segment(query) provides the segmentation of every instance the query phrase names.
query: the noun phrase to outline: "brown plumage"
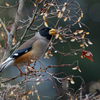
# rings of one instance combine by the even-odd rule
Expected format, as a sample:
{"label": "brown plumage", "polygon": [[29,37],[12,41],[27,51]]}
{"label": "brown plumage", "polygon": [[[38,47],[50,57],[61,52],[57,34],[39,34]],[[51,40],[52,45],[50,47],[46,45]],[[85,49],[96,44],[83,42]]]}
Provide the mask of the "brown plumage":
{"label": "brown plumage", "polygon": [[[54,29],[48,28],[50,27],[47,27],[43,28],[38,32],[35,34],[35,36],[28,40],[17,49],[13,52],[9,58],[1,64],[1,70],[0,72],[2,72],[2,70],[12,65],[18,66],[16,67],[19,69],[20,73],[22,73],[20,69],[18,67],[19,65],[23,66],[22,65],[27,63],[31,60],[37,61],[35,60],[37,60],[42,56],[46,49],[49,43],[52,36],[53,35],[54,35],[54,31],[55,33]],[[52,34],[50,34],[51,32]]]}

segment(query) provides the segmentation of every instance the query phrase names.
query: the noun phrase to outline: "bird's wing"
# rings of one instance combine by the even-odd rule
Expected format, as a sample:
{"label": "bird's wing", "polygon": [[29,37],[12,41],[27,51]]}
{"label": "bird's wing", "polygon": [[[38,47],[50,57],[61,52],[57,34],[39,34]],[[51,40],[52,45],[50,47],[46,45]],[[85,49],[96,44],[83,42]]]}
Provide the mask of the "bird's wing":
{"label": "bird's wing", "polygon": [[0,66],[0,70],[2,70],[0,72],[4,69],[10,66],[10,65],[14,65],[13,64],[15,60],[15,59],[28,52],[32,49],[32,45],[37,39],[35,35],[33,38],[32,36],[32,38],[28,40],[17,49],[13,52],[9,58],[3,62],[2,63]]}
{"label": "bird's wing", "polygon": [[10,57],[11,58],[15,58],[16,59],[21,56],[28,52],[32,49],[32,45],[28,47],[23,49],[19,49],[12,53]]}
{"label": "bird's wing", "polygon": [[[16,50],[16,51],[12,53],[10,57],[2,63],[0,67],[1,67],[1,70],[3,70],[3,69],[8,67],[14,64],[15,60],[19,57],[30,51],[32,49],[32,45],[28,47],[28,48]],[[1,72],[1,71],[0,70],[0,72]]]}
{"label": "bird's wing", "polygon": [[39,39],[39,33],[37,32],[35,36],[28,40],[17,49],[12,53],[10,57],[12,58],[16,58],[15,59],[30,51],[32,48],[32,46],[34,43],[35,42]]}
{"label": "bird's wing", "polygon": [[[25,53],[28,53],[29,51],[31,51],[32,48],[32,45],[33,43],[31,43],[31,45],[28,45],[28,44],[26,45],[26,48],[23,49],[19,49],[15,51],[11,54],[11,56],[0,65],[0,73],[2,73],[2,71],[8,67],[14,64],[14,62],[16,61],[17,58],[21,57],[22,55],[24,55]],[[26,42],[27,43],[27,42]],[[27,46],[28,46],[28,47]]]}
{"label": "bird's wing", "polygon": [[28,40],[17,49],[15,50],[7,60],[2,63],[0,67],[1,67],[1,71],[0,72],[4,69],[12,65],[13,65],[17,58],[19,58],[23,55],[27,53],[28,54],[30,50],[31,52],[32,46],[34,43],[35,41],[36,43],[36,41],[41,39],[41,35],[40,37],[39,32],[37,32],[35,36]]}
{"label": "bird's wing", "polygon": [[39,35],[38,31],[35,36],[31,38],[24,43],[18,48],[14,51],[21,49],[24,49],[29,47],[31,45],[38,39],[38,33]]}
{"label": "bird's wing", "polygon": [[[34,41],[35,43],[38,38],[38,36],[36,34],[35,36],[28,40],[17,49],[12,53],[10,57],[12,58],[16,58],[15,59],[30,51],[32,48],[33,43],[34,45]],[[37,34],[38,34],[38,33],[37,32]]]}

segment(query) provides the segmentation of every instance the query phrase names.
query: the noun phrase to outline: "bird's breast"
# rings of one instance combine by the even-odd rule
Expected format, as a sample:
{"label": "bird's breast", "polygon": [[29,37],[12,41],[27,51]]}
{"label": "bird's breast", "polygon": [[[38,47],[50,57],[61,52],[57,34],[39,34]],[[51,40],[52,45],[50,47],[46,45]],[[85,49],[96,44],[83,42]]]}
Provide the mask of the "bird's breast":
{"label": "bird's breast", "polygon": [[[49,42],[44,40],[39,40],[35,42],[32,47],[32,55],[33,59],[38,59],[42,56],[46,49]],[[34,58],[35,57],[37,58]]]}

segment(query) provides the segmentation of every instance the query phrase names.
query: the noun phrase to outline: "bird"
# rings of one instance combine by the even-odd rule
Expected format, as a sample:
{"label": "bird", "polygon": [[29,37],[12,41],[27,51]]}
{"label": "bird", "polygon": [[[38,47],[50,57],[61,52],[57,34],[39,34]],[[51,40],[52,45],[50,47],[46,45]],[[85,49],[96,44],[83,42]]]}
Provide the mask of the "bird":
{"label": "bird", "polygon": [[12,66],[16,66],[18,69],[20,73],[21,76],[22,72],[19,67],[26,64],[31,60],[36,61],[41,57],[42,57],[48,46],[52,37],[52,36],[56,34],[56,29],[54,29],[49,27],[45,27],[41,29],[37,32],[36,33],[35,35],[24,43],[9,56],[11,57],[8,57],[3,63],[2,61],[0,68],[1,66],[0,73],[4,72],[2,71],[8,67]]}

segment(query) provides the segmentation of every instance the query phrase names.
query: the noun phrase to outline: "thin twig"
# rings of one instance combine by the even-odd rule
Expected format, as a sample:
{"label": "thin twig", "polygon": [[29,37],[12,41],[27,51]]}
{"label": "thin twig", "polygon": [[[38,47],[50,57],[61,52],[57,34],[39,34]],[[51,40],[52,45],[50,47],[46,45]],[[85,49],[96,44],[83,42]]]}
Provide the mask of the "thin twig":
{"label": "thin twig", "polygon": [[8,37],[7,46],[7,48],[4,53],[2,60],[3,62],[9,55],[11,50],[12,44],[13,35],[15,34],[17,29],[17,25],[21,17],[22,11],[24,4],[24,0],[19,0],[19,4],[17,14],[16,12],[15,20],[12,26],[12,28],[10,32],[10,34],[4,26],[3,26],[5,30]]}
{"label": "thin twig", "polygon": [[[27,26],[24,32],[22,38],[21,36],[21,40],[17,43],[17,47],[19,47],[23,40],[28,31],[32,25],[34,21],[37,14],[37,13],[40,3],[38,3],[35,10],[33,15],[32,18],[30,18],[29,24]],[[42,1],[43,1],[44,0],[42,0]]]}

